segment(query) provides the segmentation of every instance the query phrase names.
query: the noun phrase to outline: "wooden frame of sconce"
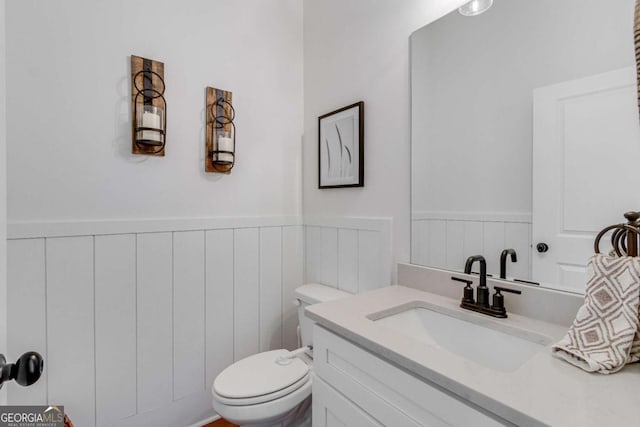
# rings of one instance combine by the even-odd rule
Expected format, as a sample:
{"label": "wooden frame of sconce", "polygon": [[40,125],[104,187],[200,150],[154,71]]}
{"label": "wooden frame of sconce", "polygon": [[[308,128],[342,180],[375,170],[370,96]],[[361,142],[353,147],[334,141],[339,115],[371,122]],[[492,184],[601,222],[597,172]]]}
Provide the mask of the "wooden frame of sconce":
{"label": "wooden frame of sconce", "polygon": [[[210,173],[217,173],[230,174],[235,162],[235,126],[233,122],[235,114],[232,104],[232,92],[210,87],[206,87],[206,103],[205,116],[206,120],[205,137],[206,142],[205,147],[205,172]],[[218,149],[218,136],[220,131],[229,132],[233,141],[233,151],[231,164],[217,164],[212,159],[213,152]]]}
{"label": "wooden frame of sconce", "polygon": [[[136,109],[136,101],[138,108],[145,105],[149,105],[162,108],[164,109],[164,131],[166,131],[166,123],[167,117],[166,106],[166,102],[163,95],[165,91],[164,74],[164,63],[157,61],[133,55],[131,55],[131,99],[132,133],[132,153],[139,155],[159,156],[164,157],[166,145],[166,132],[165,132],[162,146],[145,145],[137,142],[136,128],[137,124]],[[146,70],[151,71],[147,73],[142,72]]]}

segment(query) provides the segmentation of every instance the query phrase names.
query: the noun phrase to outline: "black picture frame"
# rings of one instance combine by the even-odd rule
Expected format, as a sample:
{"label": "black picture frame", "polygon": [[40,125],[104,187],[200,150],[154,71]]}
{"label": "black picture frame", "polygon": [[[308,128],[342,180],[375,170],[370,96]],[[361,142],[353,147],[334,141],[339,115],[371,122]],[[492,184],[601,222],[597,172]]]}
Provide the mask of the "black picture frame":
{"label": "black picture frame", "polygon": [[318,117],[318,189],[364,187],[364,102],[361,101],[336,110]]}

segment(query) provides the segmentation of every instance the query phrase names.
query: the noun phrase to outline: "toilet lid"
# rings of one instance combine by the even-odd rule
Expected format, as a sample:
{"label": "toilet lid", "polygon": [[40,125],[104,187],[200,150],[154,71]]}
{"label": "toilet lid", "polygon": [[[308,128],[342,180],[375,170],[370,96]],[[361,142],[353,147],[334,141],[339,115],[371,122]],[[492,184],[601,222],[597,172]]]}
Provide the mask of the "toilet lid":
{"label": "toilet lid", "polygon": [[299,358],[293,358],[289,364],[283,365],[276,363],[277,358],[290,354],[287,350],[281,349],[261,353],[248,357],[237,362],[228,367],[215,379],[213,387],[215,392],[222,397],[237,399],[244,399],[271,394],[290,386],[304,378],[309,373],[309,366]]}

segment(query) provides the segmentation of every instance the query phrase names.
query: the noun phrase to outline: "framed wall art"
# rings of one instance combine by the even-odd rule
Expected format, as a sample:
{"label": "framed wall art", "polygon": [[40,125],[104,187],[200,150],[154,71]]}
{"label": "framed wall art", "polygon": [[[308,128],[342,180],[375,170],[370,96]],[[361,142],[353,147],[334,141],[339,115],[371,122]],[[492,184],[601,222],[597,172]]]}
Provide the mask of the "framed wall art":
{"label": "framed wall art", "polygon": [[318,143],[319,157],[319,189],[329,188],[364,187],[364,102],[358,102],[319,117],[319,139]]}

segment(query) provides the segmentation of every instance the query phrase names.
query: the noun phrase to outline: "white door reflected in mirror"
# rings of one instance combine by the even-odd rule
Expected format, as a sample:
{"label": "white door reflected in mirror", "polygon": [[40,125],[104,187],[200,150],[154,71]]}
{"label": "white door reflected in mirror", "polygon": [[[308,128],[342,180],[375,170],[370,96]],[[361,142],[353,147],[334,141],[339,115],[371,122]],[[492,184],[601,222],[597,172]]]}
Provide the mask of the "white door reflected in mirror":
{"label": "white door reflected in mirror", "polygon": [[586,262],[594,252],[593,245],[596,234],[607,225],[625,222],[623,212],[639,209],[633,186],[637,176],[636,159],[640,159],[640,127],[636,106],[637,100],[635,68],[626,68],[610,72],[541,88],[534,90],[533,196],[533,240],[547,242],[552,249],[545,253],[534,252],[532,267],[537,280],[547,283],[554,283],[563,289],[582,292],[586,281]]}

